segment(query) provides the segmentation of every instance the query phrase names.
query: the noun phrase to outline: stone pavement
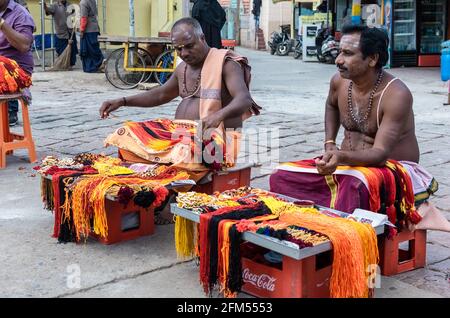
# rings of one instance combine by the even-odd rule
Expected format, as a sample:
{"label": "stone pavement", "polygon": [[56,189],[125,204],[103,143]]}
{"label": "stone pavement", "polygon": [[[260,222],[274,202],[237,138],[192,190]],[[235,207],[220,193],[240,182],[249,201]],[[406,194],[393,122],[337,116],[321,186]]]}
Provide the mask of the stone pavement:
{"label": "stone pavement", "polygon": [[[8,156],[6,170],[0,170],[0,191],[2,198],[0,213],[0,297],[204,297],[198,282],[198,269],[192,261],[177,261],[173,245],[173,226],[157,226],[155,235],[106,247],[90,239],[86,244],[59,244],[51,237],[53,218],[50,212],[43,209],[40,197],[39,180],[28,161],[25,151],[18,151],[15,156]],[[272,56],[267,53],[238,48],[239,52],[248,56],[253,69],[252,96],[264,109],[261,115],[246,122],[240,161],[259,161],[263,166],[252,171],[252,186],[268,189],[268,177],[276,162],[314,157],[322,151],[324,104],[331,75],[335,72],[335,66],[316,63],[305,63],[289,57]],[[81,152],[103,152],[114,155],[115,148],[103,148],[103,139],[125,120],[139,121],[157,117],[172,117],[179,99],[155,109],[128,108],[116,112],[117,117],[100,121],[98,113],[101,102],[107,99],[136,94],[137,90],[118,91],[106,81],[104,74],[87,74],[77,70],[69,72],[38,72],[34,73],[33,104],[30,110],[33,133],[39,158],[49,155],[74,155]],[[390,70],[404,81],[413,92],[417,136],[420,142],[421,162],[438,180],[440,188],[433,200],[450,220],[450,160],[449,155],[450,133],[447,127],[450,117],[450,106],[441,105],[447,100],[447,88],[440,80],[438,68],[402,68]],[[376,293],[377,297],[450,297],[450,233],[428,231],[427,264],[425,268],[382,279],[381,287]],[[70,280],[80,274],[81,281]]]}

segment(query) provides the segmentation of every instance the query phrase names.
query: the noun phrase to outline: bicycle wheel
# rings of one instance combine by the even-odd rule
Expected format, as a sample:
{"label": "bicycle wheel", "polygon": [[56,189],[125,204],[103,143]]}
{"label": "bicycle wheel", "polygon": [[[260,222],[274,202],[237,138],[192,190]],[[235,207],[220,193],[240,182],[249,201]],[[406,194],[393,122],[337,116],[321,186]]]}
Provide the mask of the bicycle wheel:
{"label": "bicycle wheel", "polygon": [[[172,68],[174,64],[174,51],[172,50],[168,50],[159,55],[155,62],[155,67],[166,68]],[[172,72],[155,72],[155,78],[157,82],[161,85],[162,85],[169,79],[172,74]]]}
{"label": "bicycle wheel", "polygon": [[[147,66],[152,66],[155,64],[151,55],[148,51],[144,49],[139,47],[138,50],[139,55],[144,59],[146,67]],[[146,71],[145,73],[144,80],[143,78],[142,82],[150,82],[151,78],[152,78],[153,72],[150,72]]]}
{"label": "bicycle wheel", "polygon": [[[122,89],[131,89],[136,87],[139,83],[143,81],[146,75],[146,72],[140,71],[129,71],[125,70],[124,65],[124,49],[120,48],[112,52],[108,58],[105,64],[105,73],[106,77],[111,84],[117,88]],[[142,54],[137,53],[135,48],[129,49],[128,62],[128,66],[134,68],[146,68],[145,59],[140,55]]]}

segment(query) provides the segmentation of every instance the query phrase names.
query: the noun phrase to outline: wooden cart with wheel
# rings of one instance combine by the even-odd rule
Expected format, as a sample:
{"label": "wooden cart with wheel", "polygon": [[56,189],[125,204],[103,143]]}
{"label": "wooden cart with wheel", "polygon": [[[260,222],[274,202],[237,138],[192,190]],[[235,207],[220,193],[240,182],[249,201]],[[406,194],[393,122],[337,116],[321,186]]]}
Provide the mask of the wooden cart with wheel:
{"label": "wooden cart with wheel", "polygon": [[[112,45],[121,45],[122,47],[115,50],[110,54],[105,64],[105,74],[108,81],[114,86],[120,89],[129,89],[137,87],[140,83],[152,81],[152,74],[154,80],[162,86],[176,69],[176,52],[173,48],[169,37],[144,37],[110,36],[106,35],[98,37],[98,41],[104,43]],[[141,47],[145,46],[151,50]]]}

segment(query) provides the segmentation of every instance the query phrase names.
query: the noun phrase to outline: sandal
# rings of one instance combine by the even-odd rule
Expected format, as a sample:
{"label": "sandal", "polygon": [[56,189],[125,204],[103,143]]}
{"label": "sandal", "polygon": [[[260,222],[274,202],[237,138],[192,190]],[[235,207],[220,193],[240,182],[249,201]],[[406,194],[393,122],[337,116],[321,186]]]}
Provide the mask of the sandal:
{"label": "sandal", "polygon": [[173,224],[175,223],[173,219],[172,217],[172,220],[168,219],[167,219],[163,217],[159,214],[158,214],[154,216],[154,224],[157,225],[166,225]]}

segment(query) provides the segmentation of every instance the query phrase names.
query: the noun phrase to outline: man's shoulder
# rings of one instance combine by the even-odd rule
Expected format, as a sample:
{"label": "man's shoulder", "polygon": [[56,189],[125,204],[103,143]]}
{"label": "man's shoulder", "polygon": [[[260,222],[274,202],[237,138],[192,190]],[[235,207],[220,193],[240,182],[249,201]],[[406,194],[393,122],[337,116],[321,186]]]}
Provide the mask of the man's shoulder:
{"label": "man's shoulder", "polygon": [[336,89],[336,90],[342,85],[349,80],[343,79],[339,73],[340,72],[337,72],[331,77],[330,81],[330,85],[332,89]]}
{"label": "man's shoulder", "polygon": [[382,108],[384,112],[397,112],[403,114],[412,110],[413,102],[413,97],[411,92],[404,82],[399,79],[392,76],[392,78],[387,79],[389,85],[386,89],[387,84],[383,87],[384,92],[383,96],[380,96],[381,100],[380,103]]}
{"label": "man's shoulder", "polygon": [[24,21],[32,23],[34,27],[34,20],[30,13],[26,8],[19,4],[13,1],[12,8],[13,13],[14,11],[14,16],[15,20],[20,19]]}
{"label": "man's shoulder", "polygon": [[388,76],[386,86],[389,85],[389,86],[385,92],[385,95],[392,97],[398,98],[402,98],[412,96],[412,94],[410,90],[406,84],[400,79],[388,73],[387,72]]}
{"label": "man's shoulder", "polygon": [[249,66],[245,64],[243,64],[237,60],[232,59],[230,58],[226,58],[223,64],[222,69],[222,76],[224,79],[228,76],[233,76],[237,74],[241,74],[244,75],[244,68]]}

